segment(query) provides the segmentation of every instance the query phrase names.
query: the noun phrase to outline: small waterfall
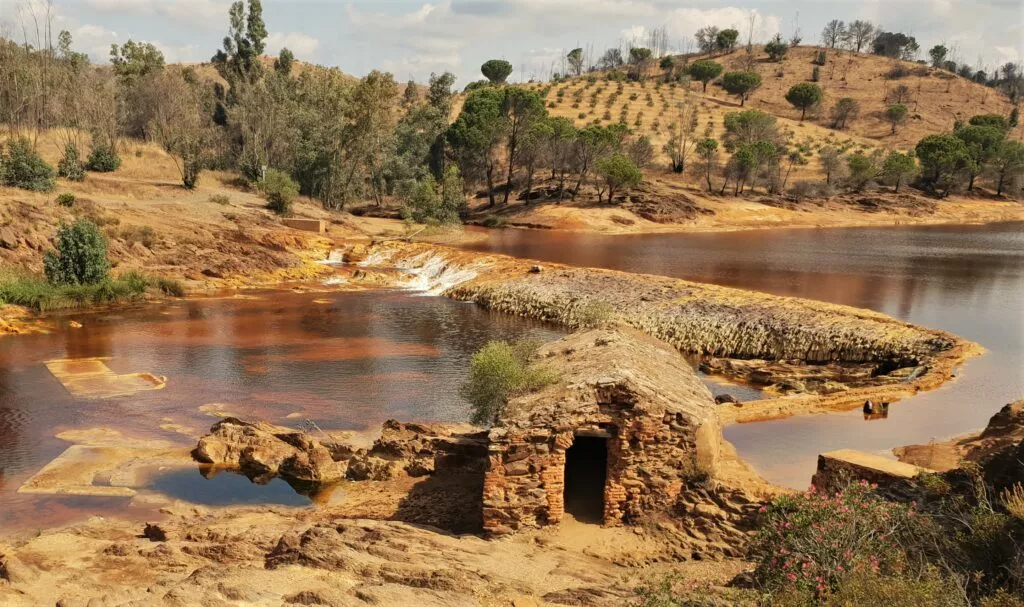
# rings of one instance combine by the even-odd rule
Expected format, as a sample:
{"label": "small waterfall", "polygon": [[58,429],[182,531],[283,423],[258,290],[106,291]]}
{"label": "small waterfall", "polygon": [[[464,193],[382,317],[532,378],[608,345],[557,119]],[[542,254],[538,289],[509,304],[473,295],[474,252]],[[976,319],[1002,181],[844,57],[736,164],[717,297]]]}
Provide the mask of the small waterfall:
{"label": "small waterfall", "polygon": [[464,266],[452,264],[441,255],[430,253],[423,253],[397,263],[396,267],[409,273],[409,278],[401,285],[405,288],[419,292],[424,295],[436,296],[459,284],[476,278],[483,264]]}
{"label": "small waterfall", "polygon": [[316,262],[323,265],[337,265],[343,263],[343,251],[336,249],[329,251],[328,257],[324,260]]}
{"label": "small waterfall", "polygon": [[389,251],[384,251],[378,250],[372,252],[356,264],[361,267],[377,267],[389,265],[388,263],[392,259],[393,253]]}

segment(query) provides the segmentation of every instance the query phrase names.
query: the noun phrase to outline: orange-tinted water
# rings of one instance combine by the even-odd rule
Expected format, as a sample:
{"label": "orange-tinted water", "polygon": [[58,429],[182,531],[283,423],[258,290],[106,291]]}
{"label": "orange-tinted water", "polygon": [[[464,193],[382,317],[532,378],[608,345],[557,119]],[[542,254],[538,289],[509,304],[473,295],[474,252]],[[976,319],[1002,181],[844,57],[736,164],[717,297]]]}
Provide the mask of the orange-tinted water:
{"label": "orange-tinted water", "polygon": [[805,417],[728,427],[725,435],[760,472],[772,481],[795,487],[807,486],[819,453],[844,447],[887,454],[893,446],[925,442],[981,428],[1001,405],[1024,396],[1024,223],[1006,223],[981,226],[954,226],[780,230],[730,233],[611,236],[516,230],[496,231],[474,249],[583,266],[592,266],[663,275],[874,309],[917,324],[945,329],[982,344],[989,353],[966,364],[957,382],[893,406],[887,420],[865,422],[859,413]]}
{"label": "orange-tinted water", "polygon": [[[124,505],[128,500],[90,497],[49,497],[15,494],[21,483],[69,446],[53,436],[61,430],[107,426],[131,436],[160,438],[187,445],[191,439],[159,428],[168,418],[176,424],[203,432],[217,420],[199,409],[206,404],[224,402],[223,411],[293,427],[308,419],[326,429],[371,428],[390,418],[427,421],[466,421],[469,406],[456,394],[473,352],[489,340],[529,336],[546,339],[560,334],[554,327],[523,319],[491,314],[472,305],[434,297],[413,297],[398,290],[360,293],[312,294],[264,292],[256,299],[198,299],[113,313],[81,314],[66,317],[83,323],[82,329],[64,328],[51,334],[0,338],[0,530],[44,527],[96,513],[108,514]],[[72,397],[43,364],[47,359],[109,357],[107,364],[116,374],[146,371],[168,378],[166,388],[123,397],[90,400]],[[195,471],[158,477],[155,489],[205,504],[245,500],[298,505],[307,501],[284,486],[248,487],[248,480],[228,475],[208,482]],[[311,300],[327,298],[332,304],[314,304]]]}

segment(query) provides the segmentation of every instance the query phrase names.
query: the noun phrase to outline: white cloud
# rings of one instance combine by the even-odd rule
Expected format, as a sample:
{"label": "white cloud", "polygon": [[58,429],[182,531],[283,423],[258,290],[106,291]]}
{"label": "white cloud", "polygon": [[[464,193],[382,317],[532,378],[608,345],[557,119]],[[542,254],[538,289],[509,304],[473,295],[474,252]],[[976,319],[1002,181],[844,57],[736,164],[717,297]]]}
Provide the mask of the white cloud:
{"label": "white cloud", "polygon": [[316,59],[316,53],[320,45],[320,41],[316,38],[303,33],[296,32],[282,33],[276,32],[269,35],[266,40],[266,53],[273,55],[278,54],[281,49],[286,47],[293,52],[295,56],[306,61],[310,61]]}

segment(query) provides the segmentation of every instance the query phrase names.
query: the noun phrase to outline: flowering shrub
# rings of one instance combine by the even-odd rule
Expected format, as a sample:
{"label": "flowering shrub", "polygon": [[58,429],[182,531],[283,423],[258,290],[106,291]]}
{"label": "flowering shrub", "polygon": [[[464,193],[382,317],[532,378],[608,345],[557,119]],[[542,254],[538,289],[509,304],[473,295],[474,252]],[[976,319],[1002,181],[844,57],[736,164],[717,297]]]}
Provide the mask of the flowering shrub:
{"label": "flowering shrub", "polygon": [[759,563],[753,576],[768,591],[791,591],[820,598],[838,590],[847,578],[868,573],[882,575],[901,574],[908,562],[904,541],[915,527],[916,505],[888,502],[877,495],[872,485],[862,482],[837,493],[827,494],[812,490],[806,493],[781,497],[761,509],[762,520],[759,531],[751,545],[751,556]]}

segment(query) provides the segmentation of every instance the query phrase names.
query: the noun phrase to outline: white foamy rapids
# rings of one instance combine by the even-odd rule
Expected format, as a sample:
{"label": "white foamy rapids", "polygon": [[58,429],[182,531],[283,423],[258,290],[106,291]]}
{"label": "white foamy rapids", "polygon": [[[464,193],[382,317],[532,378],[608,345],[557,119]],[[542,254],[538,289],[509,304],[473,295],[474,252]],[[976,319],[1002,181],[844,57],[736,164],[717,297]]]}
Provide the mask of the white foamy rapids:
{"label": "white foamy rapids", "polygon": [[321,284],[326,286],[335,285],[346,284],[349,282],[346,278],[339,276],[334,276],[321,281]]}
{"label": "white foamy rapids", "polygon": [[361,261],[356,264],[361,267],[379,267],[388,265],[388,263],[393,255],[391,252],[379,251],[374,251]]}
{"label": "white foamy rapids", "polygon": [[466,266],[459,266],[451,264],[442,256],[428,253],[424,253],[398,263],[396,267],[409,273],[410,277],[401,285],[405,288],[419,292],[424,295],[440,295],[450,288],[462,283],[476,278],[478,271],[486,264],[473,264]]}

